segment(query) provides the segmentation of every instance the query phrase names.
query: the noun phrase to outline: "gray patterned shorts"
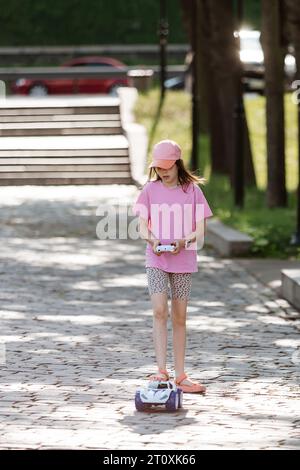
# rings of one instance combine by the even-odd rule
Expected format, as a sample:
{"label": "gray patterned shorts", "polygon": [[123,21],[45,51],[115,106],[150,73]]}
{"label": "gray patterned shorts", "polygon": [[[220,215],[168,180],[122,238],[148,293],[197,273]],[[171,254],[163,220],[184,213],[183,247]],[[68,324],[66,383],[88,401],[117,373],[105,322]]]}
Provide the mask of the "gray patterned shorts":
{"label": "gray patterned shorts", "polygon": [[[192,283],[192,273],[170,273],[157,268],[150,267],[146,267],[146,270],[148,282],[148,288],[150,296],[155,293],[162,293],[166,292],[172,298],[189,299],[191,291]],[[170,281],[170,286],[168,286],[168,281]]]}

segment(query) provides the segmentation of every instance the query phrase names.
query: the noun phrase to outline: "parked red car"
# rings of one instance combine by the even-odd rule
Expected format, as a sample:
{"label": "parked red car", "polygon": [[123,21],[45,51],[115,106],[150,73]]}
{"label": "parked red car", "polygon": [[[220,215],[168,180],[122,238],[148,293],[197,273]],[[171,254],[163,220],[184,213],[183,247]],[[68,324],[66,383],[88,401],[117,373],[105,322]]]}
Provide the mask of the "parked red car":
{"label": "parked red car", "polygon": [[[115,95],[118,87],[123,86],[129,86],[129,80],[117,75],[113,77],[94,78],[90,77],[82,78],[66,78],[44,79],[29,79],[21,78],[16,80],[11,87],[12,93],[24,95],[39,96],[66,94],[82,93],[86,94],[91,93],[97,94],[99,93]],[[113,58],[95,56],[90,57],[83,57],[70,60],[62,65],[62,67],[79,67],[88,66],[111,67],[115,69],[121,69],[127,66],[125,64]]]}

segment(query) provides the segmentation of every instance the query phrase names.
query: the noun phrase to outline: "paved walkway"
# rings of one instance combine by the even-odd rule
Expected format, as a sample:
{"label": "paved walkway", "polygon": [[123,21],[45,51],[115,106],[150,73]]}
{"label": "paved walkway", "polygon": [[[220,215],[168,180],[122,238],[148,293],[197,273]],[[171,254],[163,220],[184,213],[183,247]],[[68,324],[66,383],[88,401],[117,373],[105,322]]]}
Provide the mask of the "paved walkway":
{"label": "paved walkway", "polygon": [[[96,236],[96,207],[103,202],[132,201],[136,195],[135,187],[110,186],[28,187],[0,187],[0,314],[1,320],[0,351],[2,359],[0,386],[0,448],[48,449],[52,448],[103,449],[300,449],[300,412],[299,397],[300,353],[299,320],[292,320],[294,309],[284,300],[276,297],[276,292],[261,283],[233,260],[220,258],[207,249],[199,254],[199,271],[193,278],[193,294],[189,305],[187,361],[187,370],[197,379],[203,380],[209,390],[206,396],[184,395],[184,409],[174,413],[159,411],[136,413],[134,406],[134,391],[153,370],[152,315],[144,268],[144,243],[123,240],[99,240]],[[169,356],[171,366],[172,353],[170,345]]]}

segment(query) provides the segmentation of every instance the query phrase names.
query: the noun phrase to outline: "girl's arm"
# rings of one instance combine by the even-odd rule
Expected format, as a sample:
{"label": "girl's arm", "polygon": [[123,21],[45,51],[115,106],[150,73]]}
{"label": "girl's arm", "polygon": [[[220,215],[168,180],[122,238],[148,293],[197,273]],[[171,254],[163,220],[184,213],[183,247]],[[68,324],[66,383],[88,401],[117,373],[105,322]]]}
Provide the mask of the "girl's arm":
{"label": "girl's arm", "polygon": [[177,240],[180,248],[185,248],[185,244],[187,240],[191,241],[192,243],[196,241],[201,241],[204,239],[206,230],[206,219],[205,219],[198,221],[196,224],[196,230],[188,235],[183,239]]}
{"label": "girl's arm", "polygon": [[193,242],[201,240],[205,237],[206,227],[206,219],[204,219],[197,222],[196,223],[196,230],[187,236],[184,240],[190,240]]}
{"label": "girl's arm", "polygon": [[141,217],[139,217],[139,223],[138,221],[139,227],[139,233],[142,239],[143,239],[149,243],[153,247],[155,243],[155,242],[159,242],[148,228],[148,224],[147,220]]}
{"label": "girl's arm", "polygon": [[147,241],[152,247],[152,251],[153,251],[155,255],[160,256],[163,254],[161,253],[157,253],[156,250],[157,247],[160,243],[160,241],[154,237],[152,233],[148,228],[148,224],[147,220],[141,217],[139,217],[139,231],[141,238]]}

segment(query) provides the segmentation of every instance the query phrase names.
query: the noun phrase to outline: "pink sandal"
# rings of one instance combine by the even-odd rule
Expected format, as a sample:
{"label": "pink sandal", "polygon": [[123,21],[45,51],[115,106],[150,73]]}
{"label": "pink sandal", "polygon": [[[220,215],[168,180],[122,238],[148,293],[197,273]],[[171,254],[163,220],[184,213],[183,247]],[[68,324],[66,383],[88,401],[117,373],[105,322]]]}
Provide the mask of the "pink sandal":
{"label": "pink sandal", "polygon": [[[205,394],[206,390],[205,386],[199,383],[193,381],[184,373],[177,378],[176,377],[175,384],[185,393],[200,393]],[[187,379],[191,382],[191,385],[183,384],[182,383],[182,382]]]}
{"label": "pink sandal", "polygon": [[154,381],[166,381],[170,380],[170,377],[168,372],[166,371],[168,370],[159,369],[159,370],[158,374],[152,374],[149,378],[149,380]]}

